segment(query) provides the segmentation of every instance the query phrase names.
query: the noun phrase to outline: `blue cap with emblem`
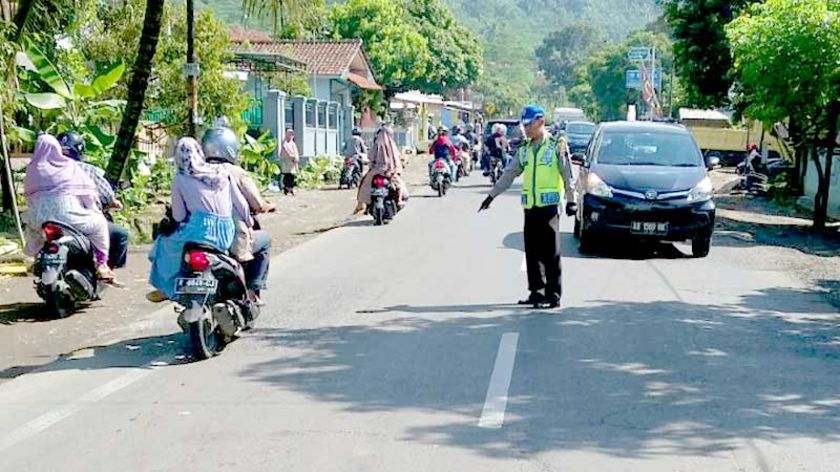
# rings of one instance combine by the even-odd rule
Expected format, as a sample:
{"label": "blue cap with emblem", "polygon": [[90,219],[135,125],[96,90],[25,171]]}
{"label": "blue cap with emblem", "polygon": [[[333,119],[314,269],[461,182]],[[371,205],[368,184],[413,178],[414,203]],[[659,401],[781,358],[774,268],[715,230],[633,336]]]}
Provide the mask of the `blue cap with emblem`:
{"label": "blue cap with emblem", "polygon": [[538,119],[545,117],[545,111],[543,107],[538,105],[527,105],[524,109],[521,118],[521,123],[524,125],[528,125],[532,122]]}

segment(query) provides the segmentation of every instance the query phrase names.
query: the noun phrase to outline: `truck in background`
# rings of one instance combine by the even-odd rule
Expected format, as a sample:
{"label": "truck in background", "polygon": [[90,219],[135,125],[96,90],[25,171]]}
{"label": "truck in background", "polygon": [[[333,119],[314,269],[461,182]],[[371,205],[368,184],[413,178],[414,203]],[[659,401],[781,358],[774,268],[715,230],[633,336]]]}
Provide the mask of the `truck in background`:
{"label": "truck in background", "polygon": [[733,126],[731,116],[719,110],[705,110],[682,108],[679,111],[679,121],[691,130],[699,146],[707,158],[718,157],[723,166],[734,166],[743,161],[746,155],[748,146],[751,142],[757,144],[763,153],[767,153],[767,159],[782,158],[790,161],[792,157],[786,143],[772,132],[765,130],[760,122],[756,121],[744,126]]}

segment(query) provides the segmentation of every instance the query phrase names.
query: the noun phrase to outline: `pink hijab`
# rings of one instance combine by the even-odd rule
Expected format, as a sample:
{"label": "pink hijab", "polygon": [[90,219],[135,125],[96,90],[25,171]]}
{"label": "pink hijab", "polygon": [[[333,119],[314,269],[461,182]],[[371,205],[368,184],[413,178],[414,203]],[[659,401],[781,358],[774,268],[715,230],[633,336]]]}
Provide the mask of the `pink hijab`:
{"label": "pink hijab", "polygon": [[24,183],[26,198],[36,197],[51,194],[98,197],[94,183],[74,160],[63,155],[61,147],[56,138],[48,134],[43,134],[38,137],[32,159],[28,166]]}
{"label": "pink hijab", "polygon": [[375,138],[371,158],[371,169],[378,173],[385,175],[398,174],[402,173],[403,169],[401,161],[402,157],[394,137],[392,129],[386,126],[382,126],[378,131]]}

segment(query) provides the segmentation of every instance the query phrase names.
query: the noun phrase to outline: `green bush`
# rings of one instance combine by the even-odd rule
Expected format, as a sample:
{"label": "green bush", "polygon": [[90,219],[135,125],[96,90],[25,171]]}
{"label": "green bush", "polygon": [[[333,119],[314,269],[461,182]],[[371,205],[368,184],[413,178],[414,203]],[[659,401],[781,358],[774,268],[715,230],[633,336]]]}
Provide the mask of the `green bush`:
{"label": "green bush", "polygon": [[318,188],[323,185],[334,184],[338,182],[341,173],[340,160],[326,156],[318,156],[313,159],[310,159],[297,175],[297,183],[300,188]]}

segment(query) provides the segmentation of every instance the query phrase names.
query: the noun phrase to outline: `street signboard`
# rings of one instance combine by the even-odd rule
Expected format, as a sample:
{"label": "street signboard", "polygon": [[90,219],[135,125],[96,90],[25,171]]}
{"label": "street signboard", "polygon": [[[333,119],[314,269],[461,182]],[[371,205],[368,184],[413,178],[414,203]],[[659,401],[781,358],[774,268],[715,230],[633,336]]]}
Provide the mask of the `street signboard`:
{"label": "street signboard", "polygon": [[[640,69],[628,69],[626,72],[626,88],[637,90],[642,90],[642,75]],[[662,70],[658,68],[653,71],[653,84],[656,89],[661,90],[662,88]]]}
{"label": "street signboard", "polygon": [[651,52],[651,49],[648,47],[632,47],[628,50],[627,57],[630,60],[636,61],[649,60]]}

